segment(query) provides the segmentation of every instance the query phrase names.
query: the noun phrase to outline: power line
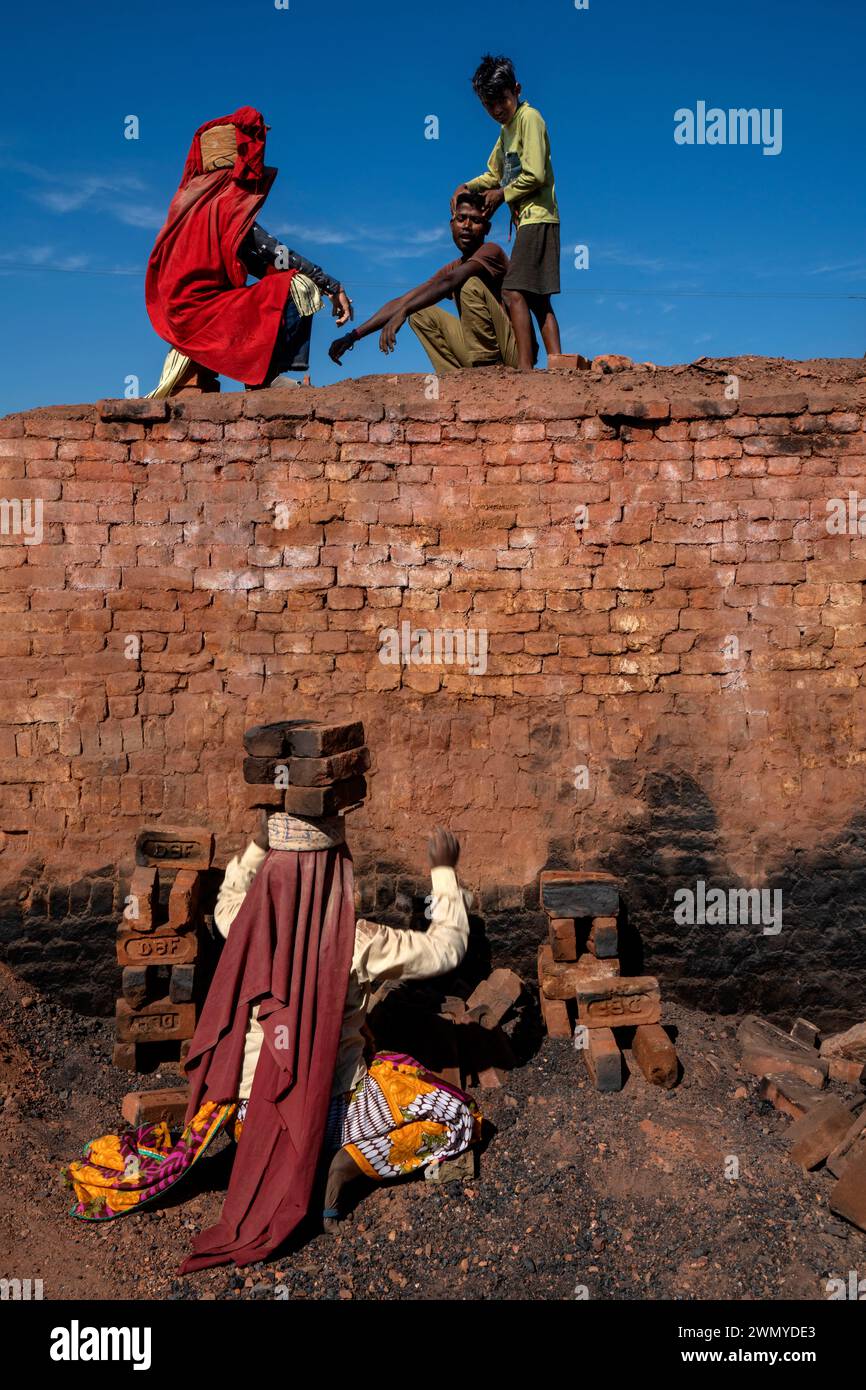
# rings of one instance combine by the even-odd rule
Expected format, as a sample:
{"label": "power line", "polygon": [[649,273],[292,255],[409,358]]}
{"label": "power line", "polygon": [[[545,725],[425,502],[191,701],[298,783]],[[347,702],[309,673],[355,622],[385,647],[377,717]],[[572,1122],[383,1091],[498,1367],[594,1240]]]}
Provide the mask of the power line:
{"label": "power line", "polygon": [[[866,294],[848,293],[837,294],[795,291],[790,292],[718,290],[696,290],[595,287],[563,287],[561,294],[653,297],[658,298],[706,298],[760,300],[772,299],[793,300],[866,301]],[[118,276],[144,278],[143,272],[137,269],[37,266],[19,266],[7,268],[0,265],[0,277],[31,273],[79,274],[101,276]],[[364,282],[352,281],[352,288],[363,290],[390,291],[400,288],[404,282]]]}

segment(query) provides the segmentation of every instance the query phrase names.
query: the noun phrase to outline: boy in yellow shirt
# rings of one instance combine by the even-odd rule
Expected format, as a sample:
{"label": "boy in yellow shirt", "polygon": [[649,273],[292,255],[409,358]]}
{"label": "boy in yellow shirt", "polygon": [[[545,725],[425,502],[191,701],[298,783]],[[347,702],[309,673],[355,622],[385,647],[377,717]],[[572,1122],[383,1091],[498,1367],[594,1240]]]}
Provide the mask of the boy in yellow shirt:
{"label": "boy in yellow shirt", "polygon": [[456,189],[454,200],[463,190],[482,191],[489,217],[504,202],[508,204],[516,232],[510,267],[502,288],[516,338],[520,370],[533,369],[535,344],[531,318],[535,316],[548,354],[561,352],[559,326],[549,296],[560,292],[560,226],[546,124],[538,111],[523,100],[512,62],[506,57],[485,55],[473,77],[473,87],[488,114],[501,125],[501,132],[488,162],[488,171]]}

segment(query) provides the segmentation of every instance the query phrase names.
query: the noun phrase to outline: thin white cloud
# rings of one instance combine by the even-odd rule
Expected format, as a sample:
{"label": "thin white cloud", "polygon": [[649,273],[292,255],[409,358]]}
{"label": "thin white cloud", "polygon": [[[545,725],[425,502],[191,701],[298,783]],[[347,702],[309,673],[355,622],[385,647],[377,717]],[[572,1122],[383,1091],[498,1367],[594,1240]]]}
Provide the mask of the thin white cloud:
{"label": "thin white cloud", "polygon": [[32,164],[13,161],[2,161],[2,167],[20,174],[31,181],[32,187],[26,191],[30,199],[54,214],[62,216],[86,210],[104,213],[127,225],[157,230],[165,220],[165,208],[152,203],[146,184],[135,175],[62,175]]}
{"label": "thin white cloud", "polygon": [[815,267],[805,272],[808,276],[825,275],[846,275],[852,278],[859,279],[866,278],[866,261],[860,260],[854,260],[835,264],[827,264]]}
{"label": "thin white cloud", "polygon": [[280,237],[289,238],[296,238],[300,241],[308,241],[321,245],[341,245],[350,243],[353,239],[353,234],[339,229],[322,226],[298,224],[289,224],[278,222],[274,225],[273,234]]}
{"label": "thin white cloud", "polygon": [[69,254],[58,251],[53,245],[29,245],[19,248],[0,252],[0,266],[11,268],[41,268],[68,271],[85,269],[91,260],[87,254]]}
{"label": "thin white cloud", "polygon": [[289,223],[265,219],[275,235],[284,239],[294,249],[306,255],[305,246],[347,246],[374,264],[386,264],[394,261],[421,258],[449,239],[448,225],[413,230],[359,226],[352,230],[336,226]]}

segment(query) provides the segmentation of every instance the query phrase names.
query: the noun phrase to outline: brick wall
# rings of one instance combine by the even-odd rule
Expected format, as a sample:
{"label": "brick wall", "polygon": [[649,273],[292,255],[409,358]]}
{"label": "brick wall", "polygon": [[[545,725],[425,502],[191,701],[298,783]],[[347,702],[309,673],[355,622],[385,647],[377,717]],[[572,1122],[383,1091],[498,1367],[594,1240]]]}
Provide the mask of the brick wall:
{"label": "brick wall", "polygon": [[[42,499],[42,542],[0,535],[0,952],[15,969],[86,1007],[103,1008],[115,990],[110,943],[136,831],[145,821],[211,825],[222,865],[252,824],[240,771],[242,729],[289,714],[363,718],[375,760],[368,803],[349,823],[365,910],[400,913],[423,888],[426,829],[444,820],[464,837],[464,868],[496,955],[527,967],[543,926],[537,908],[537,876],[544,866],[607,867],[625,876],[633,949],[680,999],[710,1008],[812,1013],[829,1024],[861,1012],[866,963],[866,691],[866,541],[856,528],[828,530],[828,504],[866,490],[863,365],[746,362],[605,377],[460,373],[437,384],[424,377],[373,377],[332,387],[50,408],[0,421],[0,492],[6,500]],[[756,926],[676,925],[673,893],[696,884],[781,888],[785,925],[773,936]],[[383,663],[381,643],[408,623],[418,642],[471,628],[487,635],[486,666]]]}

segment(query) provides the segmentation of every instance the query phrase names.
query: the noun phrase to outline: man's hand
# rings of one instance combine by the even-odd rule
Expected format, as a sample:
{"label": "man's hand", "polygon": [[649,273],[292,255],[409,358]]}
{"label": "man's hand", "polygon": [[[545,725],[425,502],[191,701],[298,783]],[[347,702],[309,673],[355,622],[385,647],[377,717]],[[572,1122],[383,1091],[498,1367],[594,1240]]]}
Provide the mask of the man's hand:
{"label": "man's hand", "polygon": [[385,354],[394,351],[396,346],[396,336],[406,320],[406,315],[402,312],[398,312],[386,323],[381,332],[379,342],[380,350]]}
{"label": "man's hand", "polygon": [[428,841],[428,850],[431,868],[446,866],[456,868],[460,853],[460,845],[457,837],[449,831],[439,827],[433,832]]}
{"label": "man's hand", "polygon": [[504,188],[500,187],[496,187],[484,191],[484,209],[488,218],[492,217],[496,210],[501,206],[505,198]]}
{"label": "man's hand", "polygon": [[332,304],[332,312],[338,327],[354,318],[354,313],[352,301],[347,296],[342,286],[337,293],[329,297]]}
{"label": "man's hand", "polygon": [[451,199],[450,209],[452,217],[454,215],[459,197],[469,191],[468,187],[465,183],[461,183],[455,190]]}
{"label": "man's hand", "polygon": [[266,850],[269,848],[268,827],[268,811],[264,808],[260,808],[259,813],[257,828],[252,841],[261,849]]}
{"label": "man's hand", "polygon": [[343,355],[354,347],[355,340],[352,336],[352,331],[334,340],[331,344],[328,351],[330,359],[340,366]]}

